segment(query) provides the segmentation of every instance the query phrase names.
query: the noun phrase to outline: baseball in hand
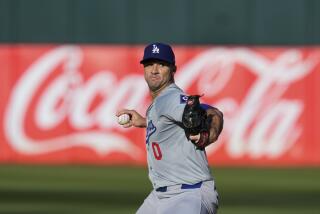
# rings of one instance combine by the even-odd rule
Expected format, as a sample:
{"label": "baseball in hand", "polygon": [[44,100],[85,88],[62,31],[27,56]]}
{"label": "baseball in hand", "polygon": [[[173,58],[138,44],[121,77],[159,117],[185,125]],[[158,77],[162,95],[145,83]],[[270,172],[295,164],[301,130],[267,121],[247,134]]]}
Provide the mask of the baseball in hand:
{"label": "baseball in hand", "polygon": [[128,114],[123,114],[118,117],[118,122],[120,125],[124,125],[128,123],[130,120],[130,115]]}

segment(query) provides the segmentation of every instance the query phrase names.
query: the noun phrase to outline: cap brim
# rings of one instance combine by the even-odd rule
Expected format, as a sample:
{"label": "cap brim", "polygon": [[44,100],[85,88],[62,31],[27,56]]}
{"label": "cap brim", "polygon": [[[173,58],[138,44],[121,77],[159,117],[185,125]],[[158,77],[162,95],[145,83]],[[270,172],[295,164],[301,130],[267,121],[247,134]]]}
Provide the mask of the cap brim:
{"label": "cap brim", "polygon": [[161,61],[169,64],[174,65],[174,63],[170,62],[167,60],[159,58],[147,58],[142,60],[141,59],[140,64],[144,64],[151,61]]}

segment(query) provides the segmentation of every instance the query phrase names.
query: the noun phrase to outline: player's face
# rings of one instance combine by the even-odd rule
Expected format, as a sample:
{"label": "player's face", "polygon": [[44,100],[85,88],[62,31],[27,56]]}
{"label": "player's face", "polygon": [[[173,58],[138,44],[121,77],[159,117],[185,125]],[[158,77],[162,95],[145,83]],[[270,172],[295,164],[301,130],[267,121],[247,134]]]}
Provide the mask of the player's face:
{"label": "player's face", "polygon": [[151,61],[144,64],[144,73],[145,79],[148,85],[150,90],[154,92],[159,91],[164,88],[171,83],[173,78],[172,75],[173,75],[171,71],[169,65],[164,62],[158,61]]}

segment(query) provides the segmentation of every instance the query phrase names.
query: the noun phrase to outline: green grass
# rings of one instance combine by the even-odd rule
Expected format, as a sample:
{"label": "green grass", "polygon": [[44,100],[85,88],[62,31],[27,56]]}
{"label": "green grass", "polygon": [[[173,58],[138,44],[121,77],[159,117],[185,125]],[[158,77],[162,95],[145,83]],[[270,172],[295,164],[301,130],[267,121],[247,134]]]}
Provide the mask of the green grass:
{"label": "green grass", "polygon": [[[135,167],[113,167],[91,166],[19,166],[1,165],[0,170],[0,213],[11,214],[30,214],[57,213],[80,214],[84,213],[97,214],[108,213],[115,214],[134,213],[152,188],[147,176],[147,168]],[[220,196],[220,214],[287,214],[312,214],[320,213],[320,168],[278,169],[236,168],[215,168],[213,170]]]}

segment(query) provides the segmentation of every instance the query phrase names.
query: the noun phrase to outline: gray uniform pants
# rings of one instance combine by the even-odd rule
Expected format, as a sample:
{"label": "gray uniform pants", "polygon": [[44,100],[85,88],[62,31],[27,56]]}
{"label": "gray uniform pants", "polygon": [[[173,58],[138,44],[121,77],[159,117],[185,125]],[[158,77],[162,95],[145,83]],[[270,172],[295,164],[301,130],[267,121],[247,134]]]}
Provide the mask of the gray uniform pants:
{"label": "gray uniform pants", "polygon": [[202,183],[201,188],[187,189],[181,189],[181,185],[169,186],[166,192],[158,192],[153,190],[144,201],[144,202],[138,210],[136,214],[173,214],[171,213],[180,214],[216,214],[218,207],[218,194],[215,188],[213,181],[206,181]]}

